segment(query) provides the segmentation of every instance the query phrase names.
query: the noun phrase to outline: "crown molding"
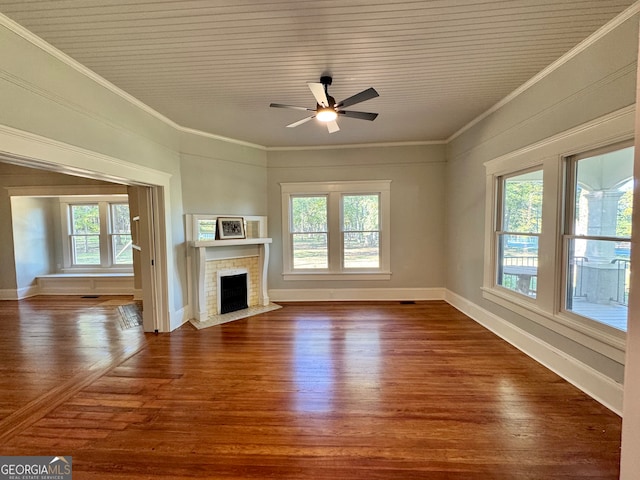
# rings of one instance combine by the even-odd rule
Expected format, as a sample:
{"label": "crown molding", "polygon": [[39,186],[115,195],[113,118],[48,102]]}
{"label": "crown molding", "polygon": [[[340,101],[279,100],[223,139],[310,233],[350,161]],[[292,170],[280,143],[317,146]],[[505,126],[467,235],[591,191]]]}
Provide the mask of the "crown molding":
{"label": "crown molding", "polygon": [[141,101],[126,92],[63,52],[0,12],[0,25],[6,28],[63,63],[68,66],[129,102],[156,118],[173,127],[180,129],[179,125],[150,107]]}
{"label": "crown molding", "polygon": [[402,146],[446,144],[446,140],[436,141],[420,141],[362,144],[322,146],[280,147],[270,147],[227,137],[191,128],[182,126],[160,113],[125,91],[121,89],[98,74],[47,42],[43,39],[0,12],[0,26],[4,27],[81,74],[138,108],[180,132],[265,151],[341,149],[348,148],[378,148]]}
{"label": "crown molding", "polygon": [[515,90],[446,139],[447,144],[510,102],[545,78],[575,57],[584,51],[625,22],[640,12],[640,1],[638,1],[621,13],[573,48],[530,79]]}
{"label": "crown molding", "polygon": [[497,103],[447,138],[443,140],[355,144],[322,146],[314,146],[270,147],[222,136],[207,132],[182,126],[160,113],[55,47],[5,15],[0,12],[0,26],[4,27],[113,93],[152,116],[182,133],[186,133],[247,147],[265,151],[287,151],[320,150],[359,148],[380,148],[406,146],[431,145],[446,145],[539,82],[635,15],[640,13],[640,0],[639,0],[569,51]]}
{"label": "crown molding", "polygon": [[313,146],[265,147],[265,151],[291,151],[314,150],[331,150],[340,149],[363,148],[375,148],[398,147],[413,146],[436,145],[446,145],[447,141],[445,140],[438,140],[434,141],[415,141],[397,142],[375,143],[332,145]]}

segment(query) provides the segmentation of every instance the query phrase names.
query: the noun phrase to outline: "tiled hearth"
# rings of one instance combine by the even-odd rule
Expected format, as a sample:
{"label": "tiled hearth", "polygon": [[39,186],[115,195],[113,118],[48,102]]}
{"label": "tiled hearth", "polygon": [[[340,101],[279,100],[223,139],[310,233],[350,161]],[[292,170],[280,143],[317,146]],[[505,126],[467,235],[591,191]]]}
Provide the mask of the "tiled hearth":
{"label": "tiled hearth", "polygon": [[207,321],[203,321],[191,320],[190,323],[198,329],[201,329],[229,322],[246,318],[263,313],[281,308],[281,306],[272,303],[266,306],[251,306],[247,309],[240,310],[220,315],[210,315]]}

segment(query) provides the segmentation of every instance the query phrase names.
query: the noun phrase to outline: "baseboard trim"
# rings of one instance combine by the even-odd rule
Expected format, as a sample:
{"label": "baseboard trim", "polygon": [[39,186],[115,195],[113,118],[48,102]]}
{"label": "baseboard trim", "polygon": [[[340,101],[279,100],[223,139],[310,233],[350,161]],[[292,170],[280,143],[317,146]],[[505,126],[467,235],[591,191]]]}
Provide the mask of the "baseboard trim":
{"label": "baseboard trim", "polygon": [[623,386],[587,365],[556,348],[453,292],[445,290],[445,300],[454,307],[501,338],[558,375],[618,415],[622,416]]}
{"label": "baseboard trim", "polygon": [[393,301],[412,300],[416,301],[423,300],[445,300],[445,288],[371,288],[319,289],[269,289],[269,300],[273,302],[302,301]]}
{"label": "baseboard trim", "polygon": [[16,289],[0,289],[0,300],[18,300],[19,298],[18,293]]}
{"label": "baseboard trim", "polygon": [[34,285],[18,289],[0,289],[0,300],[18,300],[38,295],[39,291],[38,287]]}

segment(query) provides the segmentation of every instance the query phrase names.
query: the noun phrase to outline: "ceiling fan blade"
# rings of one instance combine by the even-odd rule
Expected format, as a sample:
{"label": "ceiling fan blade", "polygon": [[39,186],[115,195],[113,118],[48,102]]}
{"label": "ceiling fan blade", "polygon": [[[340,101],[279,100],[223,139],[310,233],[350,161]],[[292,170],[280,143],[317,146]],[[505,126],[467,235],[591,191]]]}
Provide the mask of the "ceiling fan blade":
{"label": "ceiling fan blade", "polygon": [[291,128],[296,127],[311,120],[311,119],[315,118],[315,114],[314,116],[308,117],[298,121],[291,124],[287,125],[288,128]]}
{"label": "ceiling fan blade", "polygon": [[347,117],[366,120],[373,121],[378,115],[378,113],[363,112],[357,111],[343,111],[341,110],[337,112],[340,115]]}
{"label": "ceiling fan blade", "polygon": [[347,107],[379,96],[378,92],[373,88],[371,87],[342,101],[336,104],[336,108]]}
{"label": "ceiling fan blade", "polygon": [[335,120],[333,121],[326,122],[329,133],[334,133],[340,130],[340,129],[336,121]]}
{"label": "ceiling fan blade", "polygon": [[315,109],[312,109],[304,107],[288,105],[282,104],[272,103],[271,102],[270,107],[292,109],[306,111],[315,111]]}
{"label": "ceiling fan blade", "polygon": [[326,94],[324,86],[322,83],[315,83],[309,82],[308,85],[318,104],[326,108],[329,104]]}

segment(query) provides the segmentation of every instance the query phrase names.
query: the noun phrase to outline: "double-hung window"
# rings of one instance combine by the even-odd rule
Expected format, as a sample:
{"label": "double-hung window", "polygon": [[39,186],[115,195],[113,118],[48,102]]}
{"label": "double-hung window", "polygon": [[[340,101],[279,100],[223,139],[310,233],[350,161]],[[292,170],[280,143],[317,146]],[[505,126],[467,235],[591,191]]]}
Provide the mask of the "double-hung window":
{"label": "double-hung window", "polygon": [[496,284],[532,298],[536,297],[538,269],[538,241],[542,228],[542,213],[543,173],[541,169],[535,169],[531,171],[499,177],[499,192],[498,211],[495,244],[497,252]]}
{"label": "double-hung window", "polygon": [[99,206],[96,202],[91,204],[70,204],[68,208],[68,213],[70,217],[70,230],[71,264],[75,266],[97,265],[101,265],[100,250],[101,223],[100,221]]}
{"label": "double-hung window", "polygon": [[633,141],[611,142],[612,131],[618,131],[617,138],[631,138],[634,128],[634,118],[631,111],[622,111],[486,162],[485,268],[483,282],[483,297],[515,313],[623,363],[630,275],[630,258],[634,152]]}
{"label": "double-hung window", "polygon": [[64,229],[67,233],[63,236],[64,254],[64,270],[76,269],[93,270],[113,269],[130,270],[132,266],[132,243],[129,207],[126,197],[93,198],[89,197],[80,199],[72,197],[64,197],[61,201],[61,210]]}
{"label": "double-hung window", "polygon": [[291,195],[290,200],[290,207],[291,217],[290,221],[291,229],[290,234],[292,267],[297,270],[316,269],[327,269],[329,264],[328,247],[328,216],[327,212],[328,200],[328,195]]}
{"label": "double-hung window", "polygon": [[131,224],[129,207],[128,203],[109,203],[110,210],[109,221],[109,239],[111,247],[112,263],[116,265],[129,265],[133,263],[132,250],[132,245]]}
{"label": "double-hung window", "polygon": [[566,159],[565,216],[565,231],[563,236],[564,262],[564,310],[589,318],[621,330],[626,330],[630,269],[631,216],[632,212],[634,147],[616,147],[584,153]]}
{"label": "double-hung window", "polygon": [[315,182],[282,184],[283,252],[284,275],[286,279],[314,278],[321,279],[350,278],[367,279],[389,278],[390,233],[389,229],[390,181],[358,182]]}

